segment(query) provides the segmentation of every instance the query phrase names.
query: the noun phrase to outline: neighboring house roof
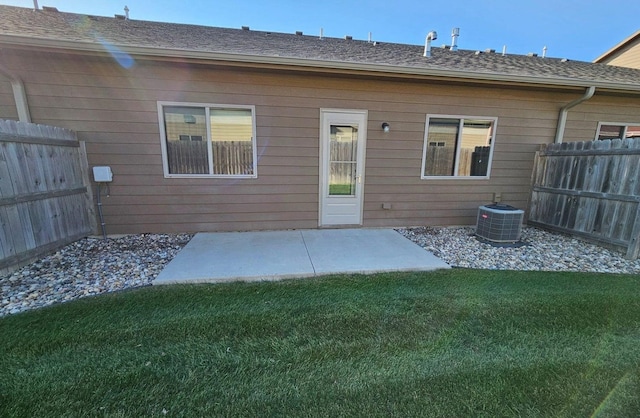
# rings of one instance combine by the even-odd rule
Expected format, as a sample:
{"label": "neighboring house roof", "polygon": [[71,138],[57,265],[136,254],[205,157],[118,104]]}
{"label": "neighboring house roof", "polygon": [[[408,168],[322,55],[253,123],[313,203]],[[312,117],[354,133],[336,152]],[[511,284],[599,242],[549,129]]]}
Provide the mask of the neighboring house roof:
{"label": "neighboring house roof", "polygon": [[640,92],[640,70],[563,59],[463,50],[452,51],[434,46],[431,57],[423,57],[424,46],[355,40],[248,30],[111,18],[6,6],[0,6],[0,45],[38,46],[90,51],[111,50],[115,47],[133,55],[142,55],[292,66],[330,70],[352,70],[394,75],[424,76],[444,78],[579,87],[594,86],[607,89]]}
{"label": "neighboring house roof", "polygon": [[[595,63],[601,63],[614,65],[629,66],[632,68],[640,68],[640,29],[633,34],[594,60]],[[628,55],[625,57],[620,57],[623,55]]]}

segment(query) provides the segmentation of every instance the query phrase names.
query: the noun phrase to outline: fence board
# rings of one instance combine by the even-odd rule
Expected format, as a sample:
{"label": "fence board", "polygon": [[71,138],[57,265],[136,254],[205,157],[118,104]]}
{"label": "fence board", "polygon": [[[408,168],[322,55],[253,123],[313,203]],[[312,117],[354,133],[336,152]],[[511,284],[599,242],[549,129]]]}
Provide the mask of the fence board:
{"label": "fence board", "polygon": [[6,272],[51,250],[91,233],[93,225],[91,217],[92,207],[86,174],[83,148],[73,132],[61,128],[10,121],[0,121],[0,272]]}
{"label": "fence board", "polygon": [[554,144],[550,144],[537,153],[532,176],[532,189],[529,211],[529,223],[546,228],[572,234],[624,251],[628,258],[637,258],[639,253],[640,215],[640,182],[638,178],[640,171],[640,138]]}
{"label": "fence board", "polygon": [[8,144],[4,143],[0,143],[0,196],[10,196],[14,194],[14,188],[12,183],[8,164],[6,155],[7,153]]}

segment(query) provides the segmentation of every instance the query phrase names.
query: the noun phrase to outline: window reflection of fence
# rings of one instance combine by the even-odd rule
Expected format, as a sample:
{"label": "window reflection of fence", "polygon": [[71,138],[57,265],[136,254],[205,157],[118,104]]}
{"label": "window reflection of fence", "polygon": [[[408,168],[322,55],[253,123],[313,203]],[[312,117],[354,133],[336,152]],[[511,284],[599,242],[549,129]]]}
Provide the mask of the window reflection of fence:
{"label": "window reflection of fence", "polygon": [[[483,176],[487,175],[487,171],[490,147],[476,147],[474,148],[464,148],[460,150],[458,171],[457,176]],[[450,147],[428,146],[425,164],[425,176],[452,176],[454,168],[455,148]]]}
{"label": "window reflection of fence", "polygon": [[430,176],[451,176],[453,173],[453,165],[455,153],[455,147],[428,146],[425,164],[425,175]]}
{"label": "window reflection of fence", "polygon": [[330,148],[331,163],[329,184],[339,184],[343,185],[350,184],[354,184],[356,168],[357,138],[352,141],[330,141]]}
{"label": "window reflection of fence", "polygon": [[[251,141],[212,141],[214,174],[233,175],[248,175],[253,174],[253,150]],[[206,141],[167,141],[167,148],[169,172],[173,174],[209,174],[208,145]]]}

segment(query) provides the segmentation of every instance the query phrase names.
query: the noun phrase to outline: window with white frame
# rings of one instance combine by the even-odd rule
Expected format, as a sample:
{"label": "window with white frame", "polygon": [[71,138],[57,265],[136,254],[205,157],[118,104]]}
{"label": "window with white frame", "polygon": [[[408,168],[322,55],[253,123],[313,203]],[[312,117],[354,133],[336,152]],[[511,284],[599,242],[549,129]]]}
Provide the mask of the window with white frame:
{"label": "window with white frame", "polygon": [[597,140],[612,139],[639,138],[640,136],[640,124],[626,123],[615,123],[599,122],[596,137]]}
{"label": "window with white frame", "polygon": [[480,177],[485,178],[489,177],[497,118],[438,115],[427,115],[424,141],[421,178]]}
{"label": "window with white frame", "polygon": [[162,144],[164,172],[166,177],[256,177],[255,106],[220,105],[158,102],[158,106]]}

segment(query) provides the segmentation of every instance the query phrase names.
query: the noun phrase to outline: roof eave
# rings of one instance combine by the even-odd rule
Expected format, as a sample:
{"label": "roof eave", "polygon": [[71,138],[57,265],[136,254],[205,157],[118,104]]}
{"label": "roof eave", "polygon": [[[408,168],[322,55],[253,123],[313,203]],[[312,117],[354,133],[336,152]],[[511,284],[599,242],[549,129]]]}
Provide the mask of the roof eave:
{"label": "roof eave", "polygon": [[[322,69],[372,72],[391,75],[418,76],[488,82],[521,84],[556,87],[581,87],[585,88],[593,86],[602,89],[639,93],[640,85],[621,83],[600,82],[571,78],[554,78],[518,75],[417,67],[337,61],[306,59],[287,57],[202,51],[198,50],[172,49],[155,47],[120,45],[110,45],[128,54],[136,56],[157,57],[233,62],[247,64],[260,64]],[[95,42],[69,41],[6,35],[0,35],[0,44],[6,44],[22,47],[41,47],[98,53],[110,53],[103,45]]]}

